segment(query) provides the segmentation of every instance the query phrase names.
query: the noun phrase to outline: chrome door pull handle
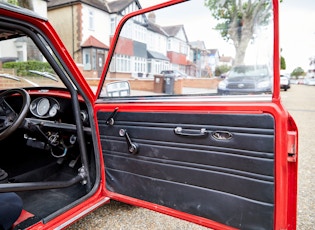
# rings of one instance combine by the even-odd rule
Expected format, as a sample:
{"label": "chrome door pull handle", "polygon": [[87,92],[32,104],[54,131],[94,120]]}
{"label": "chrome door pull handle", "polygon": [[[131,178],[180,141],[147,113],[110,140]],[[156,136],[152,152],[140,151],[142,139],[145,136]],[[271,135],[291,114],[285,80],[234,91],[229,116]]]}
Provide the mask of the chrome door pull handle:
{"label": "chrome door pull handle", "polygon": [[208,131],[204,128],[203,128],[199,130],[190,130],[186,129],[185,131],[182,127],[177,127],[174,129],[174,133],[178,135],[184,136],[195,137],[203,137],[208,135]]}

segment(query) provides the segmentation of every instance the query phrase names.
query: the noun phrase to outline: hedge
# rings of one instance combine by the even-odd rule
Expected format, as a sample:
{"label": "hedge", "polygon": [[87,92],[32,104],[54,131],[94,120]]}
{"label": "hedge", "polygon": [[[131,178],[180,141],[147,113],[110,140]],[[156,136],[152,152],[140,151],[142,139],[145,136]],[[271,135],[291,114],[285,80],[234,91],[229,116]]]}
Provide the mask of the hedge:
{"label": "hedge", "polygon": [[35,70],[43,72],[47,72],[54,73],[54,72],[49,64],[50,63],[45,62],[35,61],[28,61],[24,62],[7,62],[2,65],[3,68],[13,69],[16,71],[16,75],[19,76],[39,76],[35,74],[29,72],[29,70]]}

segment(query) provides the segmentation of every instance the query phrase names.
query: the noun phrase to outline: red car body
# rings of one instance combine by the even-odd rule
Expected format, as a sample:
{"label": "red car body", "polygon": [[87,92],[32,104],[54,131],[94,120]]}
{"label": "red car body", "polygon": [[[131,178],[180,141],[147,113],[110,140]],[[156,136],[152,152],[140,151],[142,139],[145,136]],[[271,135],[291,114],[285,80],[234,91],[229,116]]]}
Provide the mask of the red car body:
{"label": "red car body", "polygon": [[[214,229],[296,229],[297,195],[298,132],[294,120],[283,106],[280,99],[279,30],[279,4],[278,0],[272,0],[274,37],[273,42],[273,92],[267,101],[256,95],[249,100],[222,100],[220,96],[205,96],[185,95],[183,99],[179,97],[154,97],[137,96],[121,98],[102,97],[103,85],[108,75],[116,44],[119,40],[119,32],[126,22],[135,16],[186,1],[174,0],[156,6],[130,13],[122,18],[112,39],[108,56],[97,88],[94,92],[79,69],[51,24],[46,20],[22,9],[4,5],[0,6],[0,30],[3,35],[6,29],[13,38],[13,31],[23,32],[33,39],[38,46],[41,41],[33,37],[40,35],[50,47],[60,66],[56,64],[43,47],[39,46],[56,73],[66,75],[60,77],[68,89],[48,88],[39,91],[34,87],[25,88],[31,98],[29,105],[39,108],[45,101],[35,103],[34,99],[43,97],[56,98],[61,107],[58,111],[66,110],[63,100],[71,104],[73,115],[66,113],[60,117],[61,123],[45,121],[45,117],[35,118],[28,113],[17,130],[12,134],[6,135],[0,143],[1,148],[10,146],[20,154],[25,151],[17,146],[13,148],[14,143],[20,143],[17,139],[28,133],[27,147],[47,151],[46,147],[40,147],[42,143],[47,143],[35,129],[40,129],[48,138],[49,152],[62,142],[75,142],[72,147],[77,150],[71,153],[72,144],[66,155],[73,155],[75,160],[79,151],[79,174],[72,177],[50,180],[24,180],[14,169],[14,161],[6,162],[7,167],[0,165],[13,174],[15,179],[8,183],[0,184],[0,192],[14,191],[24,197],[28,197],[41,191],[64,190],[79,183],[82,194],[62,207],[41,216],[32,210],[34,203],[41,209],[46,205],[44,201],[37,201],[35,197],[29,210],[26,205],[16,228],[31,229],[63,229],[99,207],[115,200],[146,208],[189,221]],[[90,118],[87,125],[79,118],[86,115]],[[50,139],[58,136],[63,138],[56,143]],[[51,195],[48,199],[55,199],[58,204],[59,197]],[[232,216],[240,213],[245,217],[237,216],[234,220]],[[46,113],[38,108],[37,113]],[[65,121],[73,119],[67,126]],[[12,101],[17,98],[13,92]],[[25,198],[25,204],[32,203]],[[6,98],[9,104],[12,99]]]}

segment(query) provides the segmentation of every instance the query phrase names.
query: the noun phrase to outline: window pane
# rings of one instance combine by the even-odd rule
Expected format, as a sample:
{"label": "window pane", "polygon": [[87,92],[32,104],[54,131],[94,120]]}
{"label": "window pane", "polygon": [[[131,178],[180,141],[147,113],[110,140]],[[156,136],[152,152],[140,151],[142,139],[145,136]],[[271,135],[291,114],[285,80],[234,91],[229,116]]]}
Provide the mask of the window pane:
{"label": "window pane", "polygon": [[[214,5],[210,0],[206,6],[202,0],[193,0],[146,14],[141,17],[137,16],[128,20],[121,32],[119,41],[116,47],[110,70],[107,74],[105,84],[115,81],[128,81],[131,87],[130,96],[156,96],[160,97],[196,95],[209,97],[222,98],[238,97],[241,101],[259,95],[266,96],[270,101],[273,83],[273,37],[272,4],[271,0],[263,1],[242,1],[242,5],[235,5],[235,1],[217,1]],[[187,4],[190,11],[186,12]]]}

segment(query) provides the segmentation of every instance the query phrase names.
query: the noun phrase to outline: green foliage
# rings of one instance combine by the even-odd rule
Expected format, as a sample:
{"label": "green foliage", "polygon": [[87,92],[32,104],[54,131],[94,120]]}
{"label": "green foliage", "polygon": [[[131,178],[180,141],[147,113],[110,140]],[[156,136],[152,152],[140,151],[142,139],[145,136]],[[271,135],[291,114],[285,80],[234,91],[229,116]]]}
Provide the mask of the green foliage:
{"label": "green foliage", "polygon": [[241,0],[204,0],[204,5],[210,10],[211,14],[217,21],[215,28],[220,32],[223,39],[226,40],[232,40],[235,48],[235,59],[234,57],[235,64],[244,64],[245,53],[248,46],[249,42],[253,40],[254,36],[255,27],[258,26],[267,25],[270,21],[272,14],[272,1],[268,0],[243,1]]}
{"label": "green foliage", "polygon": [[280,66],[282,70],[285,70],[286,68],[286,62],[284,57],[282,55],[281,57],[281,61]]}
{"label": "green foliage", "polygon": [[215,76],[220,76],[225,73],[229,71],[231,68],[230,66],[226,65],[219,65],[221,66],[217,66],[215,70]]}
{"label": "green foliage", "polygon": [[295,77],[296,78],[300,76],[305,76],[306,73],[305,72],[301,67],[296,67],[298,68],[295,68],[291,74],[291,76]]}
{"label": "green foliage", "polygon": [[47,62],[33,61],[29,61],[25,62],[8,62],[3,64],[3,68],[14,69],[15,69],[17,77],[18,76],[38,76],[38,75],[30,73],[29,70],[35,70],[43,72],[47,72],[54,73],[54,72],[51,67]]}
{"label": "green foliage", "polygon": [[18,5],[18,0],[8,0],[8,3],[15,5]]}
{"label": "green foliage", "polygon": [[260,22],[261,25],[267,22],[271,15],[265,11],[270,7],[270,2],[266,0],[245,2],[232,0],[204,0],[205,6],[209,8],[213,17],[218,21],[218,23],[215,28],[221,32],[221,36],[225,39],[231,39],[236,43],[236,38],[231,32],[230,28],[245,27],[249,27],[252,25],[244,25],[247,23],[251,23],[251,20],[254,18]]}
{"label": "green foliage", "polygon": [[33,10],[33,5],[32,0],[8,0],[8,3],[15,5],[17,5],[21,7]]}

